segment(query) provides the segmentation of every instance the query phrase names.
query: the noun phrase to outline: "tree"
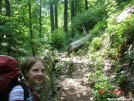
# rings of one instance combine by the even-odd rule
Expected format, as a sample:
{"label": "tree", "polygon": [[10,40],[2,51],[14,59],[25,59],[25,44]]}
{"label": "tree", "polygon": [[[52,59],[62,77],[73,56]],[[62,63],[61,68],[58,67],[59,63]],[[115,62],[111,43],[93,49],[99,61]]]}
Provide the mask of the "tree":
{"label": "tree", "polygon": [[76,5],[78,5],[78,1],[77,0],[74,2],[73,0],[74,4],[74,8],[75,16],[77,16],[77,10],[78,6]]}
{"label": "tree", "polygon": [[88,9],[88,2],[89,1],[85,0],[85,6],[86,12]]}
{"label": "tree", "polygon": [[11,15],[10,7],[10,3],[9,0],[5,0],[6,13],[7,14],[5,15],[10,17]]}
{"label": "tree", "polygon": [[64,0],[64,32],[68,32],[68,0]]}
{"label": "tree", "polygon": [[28,2],[29,12],[29,29],[30,33],[31,45],[32,51],[32,55],[35,56],[35,53],[33,43],[33,32],[32,27],[32,23],[31,19],[32,21],[31,10],[31,4],[32,3]]}
{"label": "tree", "polygon": [[0,0],[0,15],[2,11],[2,0]]}
{"label": "tree", "polygon": [[51,28],[51,32],[55,31],[54,30],[54,20],[53,7],[53,2],[51,2],[51,0],[50,1],[50,16]]}
{"label": "tree", "polygon": [[40,10],[39,19],[40,17],[39,22],[40,26],[39,27],[39,31],[40,35],[39,35],[41,39],[42,35],[42,11],[41,0],[40,1]]}
{"label": "tree", "polygon": [[[71,24],[72,26],[72,22],[74,18],[75,14],[75,8],[74,1],[72,0],[71,3]],[[72,28],[71,35],[73,39],[75,33],[74,32],[73,26]]]}
{"label": "tree", "polygon": [[[7,32],[6,35],[7,39],[6,37],[8,44],[7,51],[9,56],[10,54],[11,56],[12,48],[11,50],[12,43],[11,39],[12,41],[12,33],[11,32]],[[5,1],[6,14],[5,15],[9,17],[11,17],[10,4],[9,0],[5,0]],[[5,21],[5,23],[9,22],[10,24],[10,21]]]}
{"label": "tree", "polygon": [[55,7],[54,5],[55,9],[55,28],[58,29],[58,16],[57,12],[58,14],[57,7],[57,1],[55,1]]}

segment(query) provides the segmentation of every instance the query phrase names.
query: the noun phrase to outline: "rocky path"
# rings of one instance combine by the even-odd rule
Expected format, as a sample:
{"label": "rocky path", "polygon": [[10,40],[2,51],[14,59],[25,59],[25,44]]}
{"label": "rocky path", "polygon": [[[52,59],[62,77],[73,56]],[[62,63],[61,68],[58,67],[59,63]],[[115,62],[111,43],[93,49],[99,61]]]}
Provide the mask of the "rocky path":
{"label": "rocky path", "polygon": [[78,56],[76,59],[76,57],[72,59],[73,58],[64,58],[62,57],[61,61],[69,61],[73,62],[73,67],[74,71],[73,72],[69,74],[61,75],[57,78],[56,79],[55,81],[54,79],[54,86],[58,89],[57,93],[55,97],[56,101],[91,101],[90,98],[90,94],[92,90],[91,91],[91,86],[86,76],[88,73],[92,71],[90,67],[88,66],[89,62],[88,59],[80,59]]}

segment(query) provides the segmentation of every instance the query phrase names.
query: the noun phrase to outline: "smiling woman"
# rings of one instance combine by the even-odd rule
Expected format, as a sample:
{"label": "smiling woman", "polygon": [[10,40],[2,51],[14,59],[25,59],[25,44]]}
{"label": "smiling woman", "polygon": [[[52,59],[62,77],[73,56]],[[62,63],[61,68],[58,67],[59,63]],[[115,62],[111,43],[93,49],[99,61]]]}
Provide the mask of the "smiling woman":
{"label": "smiling woman", "polygon": [[[29,97],[25,100],[28,101],[41,101],[38,99],[40,98],[36,96],[38,95],[35,95],[33,91],[35,86],[38,84],[41,84],[43,81],[45,74],[44,75],[45,67],[43,59],[36,57],[27,57],[23,63],[22,64],[21,71],[24,77],[25,85],[27,86],[29,93]],[[23,88],[19,85],[18,85],[16,86],[12,89],[12,90],[9,95],[9,101],[24,101],[24,92]]]}

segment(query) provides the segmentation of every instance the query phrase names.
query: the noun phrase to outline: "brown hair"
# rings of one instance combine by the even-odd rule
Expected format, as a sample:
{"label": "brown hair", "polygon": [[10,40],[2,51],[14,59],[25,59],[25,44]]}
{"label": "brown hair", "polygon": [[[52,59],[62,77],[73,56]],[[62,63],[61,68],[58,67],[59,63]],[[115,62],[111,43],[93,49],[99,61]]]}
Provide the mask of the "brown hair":
{"label": "brown hair", "polygon": [[44,65],[45,66],[44,62],[42,58],[35,57],[33,56],[28,56],[30,57],[26,57],[26,58],[22,64],[21,67],[21,71],[25,79],[26,79],[25,72],[24,74],[25,69],[27,71],[29,71],[34,64],[38,61],[41,61]]}

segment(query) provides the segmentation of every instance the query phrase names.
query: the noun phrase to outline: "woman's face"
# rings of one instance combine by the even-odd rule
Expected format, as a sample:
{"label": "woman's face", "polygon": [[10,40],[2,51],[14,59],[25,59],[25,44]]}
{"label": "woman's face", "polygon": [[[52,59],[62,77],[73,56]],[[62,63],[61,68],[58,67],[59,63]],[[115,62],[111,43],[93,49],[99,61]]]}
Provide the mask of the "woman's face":
{"label": "woman's face", "polygon": [[29,71],[25,71],[25,75],[27,78],[26,84],[27,82],[28,86],[33,87],[37,85],[38,84],[42,83],[43,80],[45,75],[44,72],[45,68],[43,63],[41,61],[37,61],[31,68]]}

